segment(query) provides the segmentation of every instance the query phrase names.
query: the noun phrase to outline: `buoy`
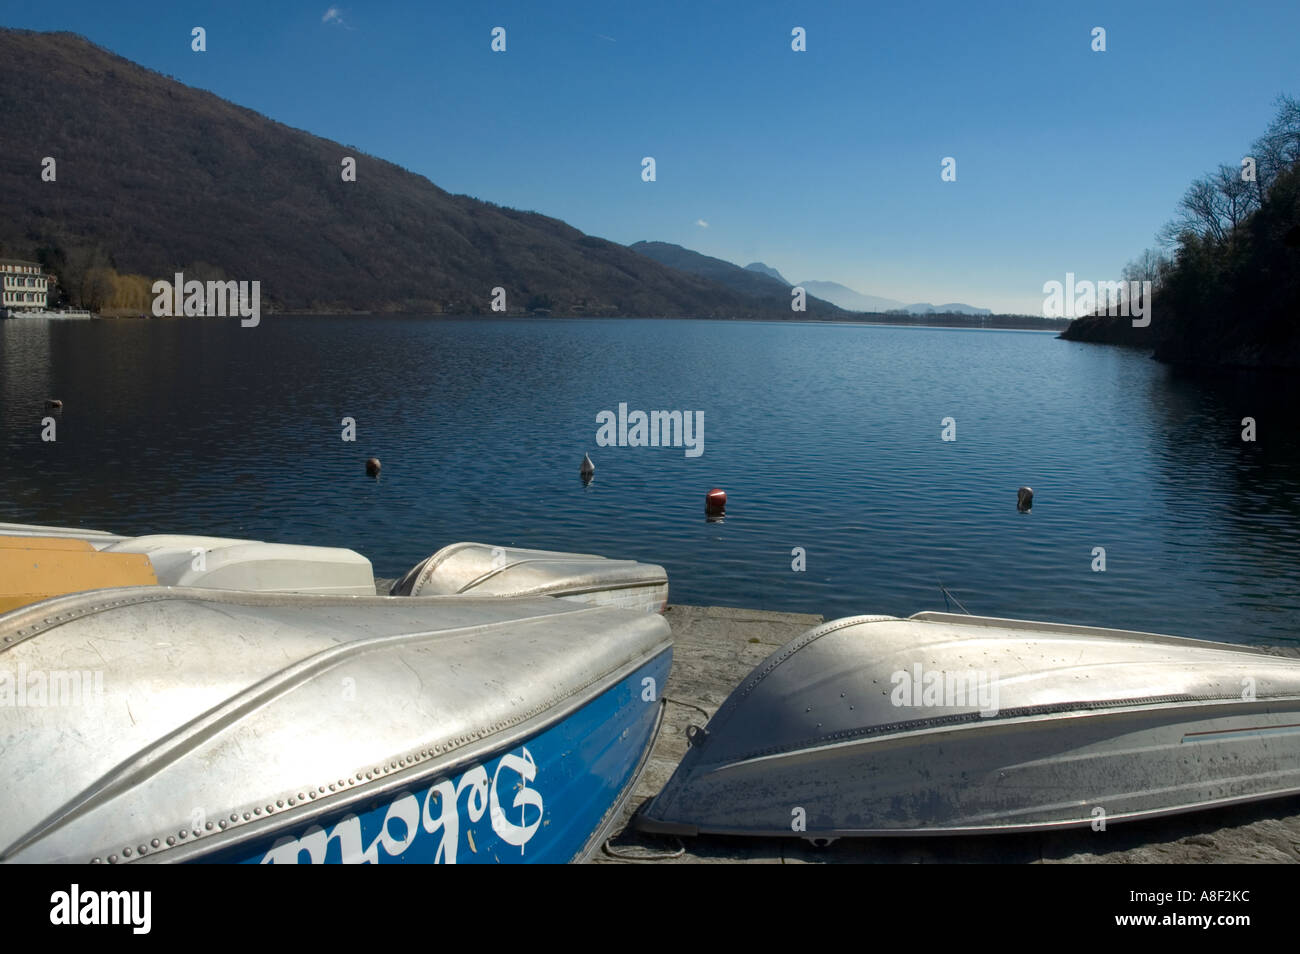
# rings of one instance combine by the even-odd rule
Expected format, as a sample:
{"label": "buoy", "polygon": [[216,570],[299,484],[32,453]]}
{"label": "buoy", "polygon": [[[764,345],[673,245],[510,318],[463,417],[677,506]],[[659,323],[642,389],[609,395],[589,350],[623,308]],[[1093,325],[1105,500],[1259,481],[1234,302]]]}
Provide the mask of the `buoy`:
{"label": "buoy", "polygon": [[588,454],[584,453],[584,458],[580,468],[580,474],[585,478],[590,478],[594,473],[594,465]]}
{"label": "buoy", "polygon": [[376,476],[380,473],[381,467],[380,461],[376,458],[372,457],[366,461],[366,473],[370,476]]}
{"label": "buoy", "polygon": [[63,402],[58,399],[47,399],[45,403],[47,408],[56,409],[61,409],[63,406]]}
{"label": "buoy", "polygon": [[706,511],[717,513],[725,510],[726,502],[726,493],[722,489],[712,488],[706,495]]}
{"label": "buoy", "polygon": [[1017,506],[1019,512],[1026,513],[1030,512],[1032,508],[1033,498],[1033,492],[1031,487],[1023,486],[1018,489]]}

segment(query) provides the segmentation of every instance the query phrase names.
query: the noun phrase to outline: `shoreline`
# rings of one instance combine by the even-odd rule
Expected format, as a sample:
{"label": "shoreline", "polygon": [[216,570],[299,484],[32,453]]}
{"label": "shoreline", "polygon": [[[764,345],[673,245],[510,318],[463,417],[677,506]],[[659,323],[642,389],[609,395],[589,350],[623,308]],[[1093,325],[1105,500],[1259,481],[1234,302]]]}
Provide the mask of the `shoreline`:
{"label": "shoreline", "polygon": [[[986,325],[957,321],[946,323],[880,320],[883,316],[864,313],[864,317],[829,318],[817,316],[809,317],[796,317],[627,315],[532,315],[519,313],[447,314],[414,311],[368,312],[294,311],[270,311],[260,317],[267,319],[286,317],[303,318],[388,318],[460,321],[504,320],[533,322],[630,320],[666,320],[753,323],[787,323],[975,331],[1023,331],[1053,335],[1063,338],[1066,325],[1034,326],[1031,322],[1057,320],[1036,318],[1032,316],[986,316]],[[162,318],[136,313],[127,314],[95,314],[94,318],[100,320],[179,320],[209,317],[205,316],[166,316]]]}

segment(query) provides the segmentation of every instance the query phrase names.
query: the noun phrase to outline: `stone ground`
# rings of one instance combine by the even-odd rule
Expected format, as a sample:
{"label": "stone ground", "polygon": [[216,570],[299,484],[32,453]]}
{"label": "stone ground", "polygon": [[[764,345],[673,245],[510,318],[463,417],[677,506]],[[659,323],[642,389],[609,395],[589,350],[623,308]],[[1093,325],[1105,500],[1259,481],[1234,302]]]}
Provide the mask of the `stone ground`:
{"label": "stone ground", "polygon": [[[625,829],[634,809],[661,789],[686,751],[686,728],[693,722],[703,725],[708,719],[692,705],[713,714],[734,687],[772,651],[823,620],[819,616],[715,607],[672,606],[664,613],[674,632],[674,668],[663,694],[669,699],[661,732],[639,785],[605,849],[594,855],[595,863],[1143,863],[1300,862],[1300,796],[1149,821],[1112,825],[1105,832],[1077,831],[995,836],[843,839],[820,849],[801,839],[701,837],[686,839],[647,835]],[[1300,649],[1285,649],[1282,654],[1300,656]]]}

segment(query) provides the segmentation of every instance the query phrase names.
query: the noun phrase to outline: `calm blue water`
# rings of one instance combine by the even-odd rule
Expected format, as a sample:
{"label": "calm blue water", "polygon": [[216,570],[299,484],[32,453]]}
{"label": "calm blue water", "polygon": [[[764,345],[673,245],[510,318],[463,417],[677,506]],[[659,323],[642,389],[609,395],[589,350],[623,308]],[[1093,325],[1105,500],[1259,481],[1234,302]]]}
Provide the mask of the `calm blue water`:
{"label": "calm blue water", "polygon": [[[441,546],[459,540],[593,552],[660,563],[668,569],[674,602],[733,605],[843,615],[944,609],[941,579],[972,612],[1133,628],[1246,642],[1300,639],[1300,444],[1294,391],[1252,383],[1184,379],[1133,351],[1063,342],[1041,334],[835,325],[650,320],[520,321],[381,318],[278,318],[249,330],[227,320],[0,321],[0,520],[83,526],[124,533],[189,532],[355,548],[372,559],[378,576],[395,577]],[[704,454],[688,459],[680,448],[596,447],[596,414],[622,402],[631,409],[704,411]],[[725,523],[704,521],[704,492],[717,485],[730,496]],[[62,398],[56,443],[39,437],[45,397]],[[1036,491],[1032,514],[1016,513],[1016,488],[1026,483]],[[595,481],[584,489],[577,472],[584,451],[596,462]],[[1242,443],[1240,420],[1249,414],[1258,420],[1259,441]],[[380,479],[366,478],[362,462],[372,454],[384,462]],[[956,418],[957,441],[941,441],[941,419]],[[791,571],[793,547],[806,548],[807,572]],[[340,440],[345,415],[357,421],[357,442]],[[1106,572],[1092,572],[1093,547],[1105,547]]]}

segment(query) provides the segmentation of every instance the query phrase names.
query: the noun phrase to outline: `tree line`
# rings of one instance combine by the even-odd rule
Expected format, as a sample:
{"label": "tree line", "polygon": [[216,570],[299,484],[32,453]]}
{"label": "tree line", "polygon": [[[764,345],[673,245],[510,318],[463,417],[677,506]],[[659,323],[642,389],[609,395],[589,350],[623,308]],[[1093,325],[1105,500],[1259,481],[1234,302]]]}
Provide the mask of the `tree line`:
{"label": "tree line", "polygon": [[1300,325],[1294,320],[1300,312],[1300,100],[1283,94],[1277,101],[1277,114],[1238,164],[1223,164],[1192,182],[1179,202],[1173,219],[1157,232],[1158,246],[1146,250],[1122,269],[1125,281],[1150,281],[1153,292],[1152,324],[1139,333],[1122,325],[1127,319],[1103,318],[1100,314],[1077,321],[1063,337],[1143,344],[1153,347],[1158,359],[1180,364],[1300,367]]}

